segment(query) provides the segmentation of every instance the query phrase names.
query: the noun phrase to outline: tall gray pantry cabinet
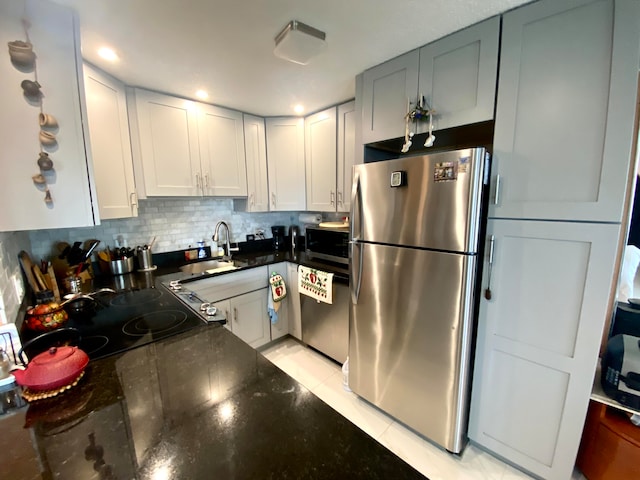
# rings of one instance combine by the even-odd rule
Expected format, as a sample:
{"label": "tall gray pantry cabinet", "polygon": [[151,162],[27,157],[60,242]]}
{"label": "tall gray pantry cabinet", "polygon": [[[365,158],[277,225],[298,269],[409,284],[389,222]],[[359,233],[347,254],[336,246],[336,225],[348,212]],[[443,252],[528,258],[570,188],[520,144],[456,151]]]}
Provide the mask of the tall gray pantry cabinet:
{"label": "tall gray pantry cabinet", "polygon": [[[487,248],[482,289],[491,287],[492,299],[481,299],[469,434],[471,440],[538,476],[549,479],[569,479],[574,466],[592,386],[603,329],[616,283],[615,266],[630,175],[634,173],[632,154],[640,43],[640,3],[633,0],[544,0],[504,14],[492,168],[492,194],[487,235],[493,239],[493,256]],[[492,268],[490,286],[487,272]]]}

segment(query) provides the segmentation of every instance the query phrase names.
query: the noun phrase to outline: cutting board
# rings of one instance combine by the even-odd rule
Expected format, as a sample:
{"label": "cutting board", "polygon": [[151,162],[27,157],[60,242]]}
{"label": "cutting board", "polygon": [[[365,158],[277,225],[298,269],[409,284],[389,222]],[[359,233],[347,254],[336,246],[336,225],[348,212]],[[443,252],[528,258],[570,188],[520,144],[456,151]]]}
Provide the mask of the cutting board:
{"label": "cutting board", "polygon": [[28,283],[33,292],[38,292],[41,290],[38,285],[33,272],[33,264],[29,255],[26,251],[22,250],[18,255],[21,266],[25,274]]}

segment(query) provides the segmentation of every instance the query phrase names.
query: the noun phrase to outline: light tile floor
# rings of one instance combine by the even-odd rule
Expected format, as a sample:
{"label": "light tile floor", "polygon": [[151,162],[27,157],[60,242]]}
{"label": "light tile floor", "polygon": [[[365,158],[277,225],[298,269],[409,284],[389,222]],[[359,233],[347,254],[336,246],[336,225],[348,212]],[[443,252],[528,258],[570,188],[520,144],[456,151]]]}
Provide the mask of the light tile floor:
{"label": "light tile floor", "polygon": [[[473,445],[468,445],[461,456],[455,456],[436,446],[411,431],[384,413],[362,400],[353,393],[344,390],[342,382],[342,374],[340,366],[315,351],[304,346],[292,338],[288,337],[277,343],[269,346],[261,352],[265,357],[308,389],[327,404],[431,480],[529,480],[533,478],[506,464]],[[577,470],[571,480],[586,480]]]}

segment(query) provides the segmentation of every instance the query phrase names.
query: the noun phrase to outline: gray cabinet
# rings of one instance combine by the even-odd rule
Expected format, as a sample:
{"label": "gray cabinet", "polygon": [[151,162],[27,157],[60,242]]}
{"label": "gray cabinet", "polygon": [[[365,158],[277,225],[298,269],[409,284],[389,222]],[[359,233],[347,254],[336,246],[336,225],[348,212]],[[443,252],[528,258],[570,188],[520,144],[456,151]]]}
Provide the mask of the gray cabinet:
{"label": "gray cabinet", "polygon": [[[365,144],[402,136],[405,132],[405,116],[409,110],[409,101],[414,107],[419,96],[424,95],[429,105],[437,111],[434,120],[436,129],[446,128],[493,119],[496,83],[500,25],[500,18],[494,17],[400,56],[364,72],[362,95],[362,140]],[[417,131],[425,131],[424,121]]]}
{"label": "gray cabinet", "polygon": [[540,1],[504,15],[492,172],[494,197],[498,197],[490,212],[491,217],[621,222],[631,155],[638,69],[637,2],[621,1]]}
{"label": "gray cabinet", "polygon": [[[602,331],[607,314],[609,294],[613,279],[620,225],[508,220],[490,220],[487,233],[495,239],[491,277],[492,299],[481,299],[469,429],[469,437],[477,443],[533,473],[546,479],[566,479],[570,477],[579,445],[597,360]],[[482,289],[488,286],[488,266],[486,262]]]}
{"label": "gray cabinet", "polygon": [[485,265],[483,290],[487,285],[490,270],[492,298],[481,300],[469,432],[470,439],[541,478],[569,479],[580,441],[605,322],[611,307],[610,293],[616,285],[615,270],[620,241],[628,175],[632,169],[633,125],[637,83],[637,63],[640,53],[640,4],[633,0],[543,0],[504,14],[501,62],[492,171],[494,177],[488,234],[494,237],[493,266]]}
{"label": "gray cabinet", "polygon": [[358,162],[356,158],[356,122],[357,124],[355,100],[338,106],[337,135],[337,197],[336,210],[339,212],[349,212],[351,204],[351,191],[353,180],[353,165]]}

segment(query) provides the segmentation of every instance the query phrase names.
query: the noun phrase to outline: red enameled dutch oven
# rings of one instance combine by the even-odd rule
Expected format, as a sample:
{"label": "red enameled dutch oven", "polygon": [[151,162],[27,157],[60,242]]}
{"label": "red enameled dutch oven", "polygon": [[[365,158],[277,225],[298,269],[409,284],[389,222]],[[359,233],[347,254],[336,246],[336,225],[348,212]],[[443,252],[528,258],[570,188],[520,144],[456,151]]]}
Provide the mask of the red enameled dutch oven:
{"label": "red enameled dutch oven", "polygon": [[25,370],[16,370],[12,372],[18,384],[29,388],[35,391],[41,391],[57,389],[71,384],[85,369],[89,361],[88,355],[82,350],[75,346],[63,346],[61,347],[53,347],[46,351],[35,356],[28,365]]}

